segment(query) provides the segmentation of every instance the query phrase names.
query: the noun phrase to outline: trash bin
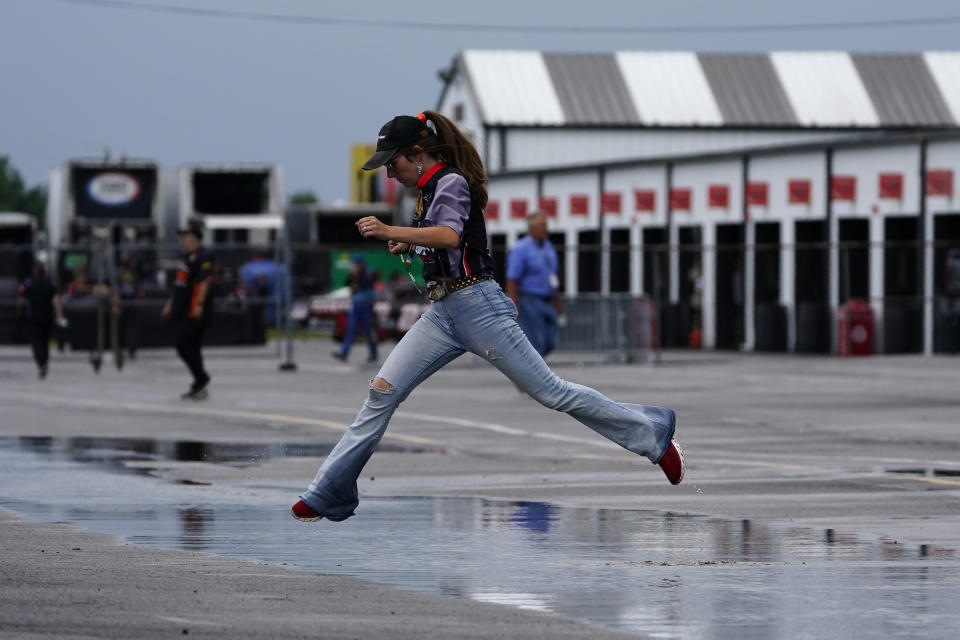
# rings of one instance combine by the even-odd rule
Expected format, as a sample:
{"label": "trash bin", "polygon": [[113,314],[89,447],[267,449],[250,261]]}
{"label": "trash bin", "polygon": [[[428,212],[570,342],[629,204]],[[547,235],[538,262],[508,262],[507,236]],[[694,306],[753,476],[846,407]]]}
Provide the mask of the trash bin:
{"label": "trash bin", "polygon": [[861,299],[852,299],[838,308],[838,327],[837,338],[838,352],[840,356],[857,355],[869,355],[873,354],[874,318],[873,311],[868,302]]}

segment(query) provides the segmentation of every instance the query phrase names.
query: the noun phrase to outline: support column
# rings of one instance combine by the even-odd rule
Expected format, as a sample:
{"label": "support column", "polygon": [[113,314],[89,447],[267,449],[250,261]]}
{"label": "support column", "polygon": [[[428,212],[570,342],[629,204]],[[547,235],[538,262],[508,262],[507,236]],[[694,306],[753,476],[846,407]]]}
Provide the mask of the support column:
{"label": "support column", "polygon": [[716,224],[707,222],[703,224],[701,234],[702,298],[702,344],[704,349],[714,349],[716,345],[716,320],[717,316],[716,301],[717,250],[716,243]]}
{"label": "support column", "polygon": [[755,347],[755,273],[756,269],[755,260],[755,225],[750,216],[747,195],[749,180],[750,156],[743,156],[741,163],[741,198],[742,218],[744,226],[744,236],[743,259],[744,263],[743,296],[744,311],[743,316],[743,341],[742,348],[747,351],[753,351]]}
{"label": "support column", "polygon": [[753,351],[755,347],[755,272],[756,268],[755,261],[755,223],[751,220],[746,220],[744,224],[744,289],[743,293],[744,315],[744,342],[743,346],[745,351]]}
{"label": "support column", "polygon": [[575,295],[579,291],[578,272],[577,229],[573,228],[568,231],[566,246],[564,250],[566,254],[565,260],[564,291],[565,295]]}
{"label": "support column", "polygon": [[668,230],[669,256],[669,300],[671,304],[677,304],[679,301],[679,281],[680,277],[679,258],[679,231],[677,227],[671,224]]}
{"label": "support column", "polygon": [[611,249],[610,234],[609,228],[604,227],[600,233],[600,238],[601,282],[600,293],[605,296],[610,293],[610,253]]}
{"label": "support column", "polygon": [[668,263],[668,286],[667,291],[668,303],[677,303],[679,296],[679,277],[678,231],[674,225],[671,194],[673,185],[673,166],[672,162],[667,162],[665,173],[665,195],[666,215]]}
{"label": "support column", "polygon": [[630,229],[630,294],[637,297],[643,293],[643,285],[644,269],[643,267],[644,249],[642,245],[642,229],[639,225],[633,224]]}
{"label": "support column", "polygon": [[796,311],[795,288],[795,268],[796,264],[795,249],[795,221],[791,218],[787,218],[781,221],[780,230],[780,304],[784,306],[787,318],[786,322],[787,346],[787,352],[794,352],[796,348]]}
{"label": "support column", "polygon": [[839,299],[839,234],[838,223],[835,217],[831,216],[828,220],[828,288],[830,315],[830,345],[831,353],[837,353],[837,343],[836,318],[838,317]]}
{"label": "support column", "polygon": [[603,195],[605,191],[605,172],[602,167],[598,170],[597,183],[598,238],[599,246],[599,252],[600,268],[599,270],[600,282],[599,292],[604,296],[608,295],[610,291],[610,249],[609,230],[606,220],[603,203]]}
{"label": "support column", "polygon": [[874,353],[883,353],[884,347],[883,343],[885,274],[884,263],[884,217],[876,215],[869,218],[869,240],[870,244],[869,255],[870,272],[869,277],[869,295],[871,307],[874,313],[875,324],[874,331]]}
{"label": "support column", "polygon": [[922,276],[923,316],[923,354],[929,356],[933,355],[934,347],[935,318],[934,313],[935,294],[934,283],[934,251],[935,233],[933,216],[927,204],[927,139],[921,139],[920,148],[920,169],[919,173],[920,185],[920,206],[919,213],[922,223]]}
{"label": "support column", "polygon": [[835,354],[837,350],[837,338],[836,325],[837,311],[839,304],[839,266],[838,225],[833,212],[832,182],[833,176],[833,149],[827,149],[826,176],[826,216],[828,249],[827,254],[828,296],[829,318],[830,352]]}

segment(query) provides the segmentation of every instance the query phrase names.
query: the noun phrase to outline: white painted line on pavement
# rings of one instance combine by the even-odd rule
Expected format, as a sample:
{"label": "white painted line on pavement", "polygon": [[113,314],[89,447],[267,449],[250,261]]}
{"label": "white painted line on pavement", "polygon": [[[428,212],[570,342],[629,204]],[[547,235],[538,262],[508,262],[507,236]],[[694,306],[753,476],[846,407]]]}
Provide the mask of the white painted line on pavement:
{"label": "white painted line on pavement", "polygon": [[440,416],[396,412],[397,416],[409,420],[450,424],[489,431],[508,435],[521,436],[579,444],[608,449],[621,449],[618,445],[601,438],[593,439],[570,436],[548,432],[529,431],[492,423]]}

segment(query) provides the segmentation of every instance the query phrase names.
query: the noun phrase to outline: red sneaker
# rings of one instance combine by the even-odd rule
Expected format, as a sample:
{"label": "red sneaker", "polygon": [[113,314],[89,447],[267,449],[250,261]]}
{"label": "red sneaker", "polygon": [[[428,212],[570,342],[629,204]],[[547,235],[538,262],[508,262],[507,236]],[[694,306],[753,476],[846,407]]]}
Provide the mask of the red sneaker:
{"label": "red sneaker", "polygon": [[306,522],[312,522],[323,518],[323,516],[312,510],[306,503],[300,500],[291,508],[291,514],[295,519]]}
{"label": "red sneaker", "polygon": [[659,465],[672,485],[677,485],[683,480],[685,469],[683,453],[681,446],[676,439],[673,439],[659,462]]}

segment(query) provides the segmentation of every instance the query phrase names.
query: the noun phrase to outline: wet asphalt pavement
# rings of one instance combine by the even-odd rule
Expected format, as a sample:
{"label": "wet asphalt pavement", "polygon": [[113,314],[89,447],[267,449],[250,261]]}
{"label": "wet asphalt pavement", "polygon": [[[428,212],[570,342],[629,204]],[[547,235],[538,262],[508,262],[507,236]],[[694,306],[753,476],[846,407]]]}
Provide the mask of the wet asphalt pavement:
{"label": "wet asphalt pavement", "polygon": [[[356,577],[454,601],[504,605],[499,610],[540,612],[533,629],[561,616],[605,629],[664,638],[955,637],[960,631],[960,616],[953,605],[960,592],[960,446],[956,441],[960,409],[956,358],[893,357],[850,359],[723,354],[666,353],[658,365],[579,364],[560,355],[552,359],[557,373],[623,400],[671,406],[680,414],[678,431],[690,465],[685,484],[671,488],[656,467],[609,444],[571,419],[538,406],[492,369],[472,358],[456,362],[419,388],[397,413],[386,438],[363,475],[358,515],[343,523],[297,524],[286,513],[362,400],[366,383],[376,369],[330,361],[325,343],[297,344],[298,372],[279,373],[273,348],[210,350],[211,399],[199,404],[176,399],[185,375],[171,353],[146,353],[119,372],[108,367],[94,376],[82,353],[56,355],[49,380],[38,381],[23,352],[5,348],[0,401],[5,408],[0,440],[0,506],[23,515],[28,523],[69,522],[91,531],[119,535],[134,545],[214,554],[313,572]],[[366,637],[390,637],[376,632],[377,607],[371,602]],[[0,632],[16,628],[0,597]],[[476,629],[464,621],[462,637],[476,637]],[[499,634],[521,638],[530,627]]]}

